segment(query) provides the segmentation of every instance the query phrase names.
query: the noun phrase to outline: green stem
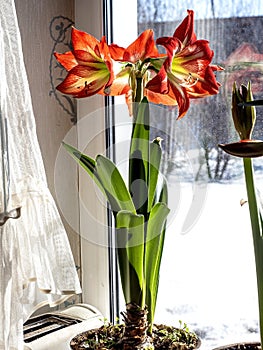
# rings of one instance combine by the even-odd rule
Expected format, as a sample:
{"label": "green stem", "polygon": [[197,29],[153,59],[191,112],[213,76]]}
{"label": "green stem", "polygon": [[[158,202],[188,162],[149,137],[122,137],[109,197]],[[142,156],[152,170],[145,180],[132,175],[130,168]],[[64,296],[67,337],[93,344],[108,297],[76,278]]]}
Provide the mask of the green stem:
{"label": "green stem", "polygon": [[149,157],[149,117],[148,104],[145,104],[145,108],[142,107],[139,111],[139,107],[143,100],[144,88],[144,80],[140,77],[136,77],[136,87],[133,116],[133,126],[132,130],[130,154],[129,169],[129,188],[130,192],[133,196],[137,213],[144,215],[146,223],[147,221],[147,210],[148,202],[147,204],[148,193]]}
{"label": "green stem", "polygon": [[142,100],[144,96],[144,92],[143,79],[138,77],[136,79],[137,84],[136,85],[136,90],[135,101],[136,103],[140,103]]}
{"label": "green stem", "polygon": [[244,158],[243,162],[244,166],[246,185],[248,198],[249,208],[251,223],[253,239],[254,248],[257,280],[258,293],[259,315],[260,332],[261,340],[261,344],[263,344],[263,249],[262,228],[260,215],[258,207],[257,199],[254,181],[254,174],[252,162],[251,158]]}
{"label": "green stem", "polygon": [[136,77],[136,89],[134,97],[133,112],[133,123],[135,124],[136,122],[138,110],[138,106],[141,101],[143,100],[144,94],[144,83],[142,78],[140,77]]}
{"label": "green stem", "polygon": [[[149,132],[148,125],[149,111],[148,103],[143,101],[144,85],[144,80],[140,77],[136,77],[136,89],[134,98],[133,113],[133,124],[129,156],[129,181],[128,179],[129,189],[137,214],[144,216],[144,222],[142,236],[142,241],[144,246],[145,229],[146,231],[147,223],[148,192],[149,154]],[[142,263],[143,265],[143,281],[137,290],[133,284],[129,286],[130,290],[131,302],[136,302],[139,306],[143,308],[145,307],[146,290],[144,259],[145,261],[145,252],[139,256],[136,265]],[[128,255],[132,251],[133,247],[128,247]],[[138,296],[138,291],[140,288],[140,293]]]}

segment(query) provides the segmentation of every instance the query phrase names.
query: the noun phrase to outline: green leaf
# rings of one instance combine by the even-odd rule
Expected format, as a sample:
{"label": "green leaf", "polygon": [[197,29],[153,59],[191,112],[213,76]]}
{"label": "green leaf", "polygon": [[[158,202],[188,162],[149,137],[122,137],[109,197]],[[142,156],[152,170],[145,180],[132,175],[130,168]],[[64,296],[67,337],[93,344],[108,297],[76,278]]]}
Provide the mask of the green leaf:
{"label": "green leaf", "polygon": [[94,175],[95,165],[95,160],[83,154],[75,148],[72,146],[63,142],[62,143],[62,144],[64,147],[73,158],[74,159],[88,172],[91,177],[95,176]]}
{"label": "green leaf", "polygon": [[147,230],[145,254],[145,265],[146,287],[146,300],[145,302],[148,307],[148,318],[150,325],[153,322],[156,305],[158,289],[160,268],[163,249],[165,233],[166,220],[170,210],[165,203],[157,203],[152,209],[149,218]]}
{"label": "green leaf", "polygon": [[164,204],[168,205],[168,190],[167,181],[165,177],[163,177],[162,180],[162,189],[160,193],[159,200],[159,202],[166,203]]}
{"label": "green leaf", "polygon": [[96,165],[94,173],[97,175],[104,189],[110,203],[112,211],[116,213],[121,210],[127,210],[131,212],[136,213],[134,205],[129,192],[123,179],[118,169],[114,163],[106,157],[102,156],[103,155],[98,155],[96,159]]}
{"label": "green leaf", "polygon": [[137,114],[134,118],[133,128],[131,142],[130,146],[129,167],[129,190],[132,195],[134,203],[138,213],[147,214],[148,187],[149,165],[149,132],[150,134],[149,125],[149,103],[145,97],[139,105],[138,109]]}
{"label": "green leaf", "polygon": [[122,283],[123,291],[126,303],[133,302],[137,303],[139,305],[144,306],[145,300],[145,291],[144,268],[144,215],[137,215],[128,211],[119,211],[116,217],[117,241],[119,266]]}
{"label": "green leaf", "polygon": [[101,155],[97,155],[96,161],[93,159],[82,153],[72,146],[65,143],[62,144],[71,155],[83,168],[96,183],[109,202],[114,215],[121,210],[128,210],[135,213],[136,211],[132,200],[128,190],[123,179],[116,166],[112,161],[105,157]]}
{"label": "green leaf", "polygon": [[96,164],[95,160],[82,153],[78,150],[72,146],[63,142],[62,143],[62,144],[68,152],[73,158],[88,174],[95,182],[102,192],[107,199],[107,196],[101,183],[97,175],[95,170],[96,168]]}

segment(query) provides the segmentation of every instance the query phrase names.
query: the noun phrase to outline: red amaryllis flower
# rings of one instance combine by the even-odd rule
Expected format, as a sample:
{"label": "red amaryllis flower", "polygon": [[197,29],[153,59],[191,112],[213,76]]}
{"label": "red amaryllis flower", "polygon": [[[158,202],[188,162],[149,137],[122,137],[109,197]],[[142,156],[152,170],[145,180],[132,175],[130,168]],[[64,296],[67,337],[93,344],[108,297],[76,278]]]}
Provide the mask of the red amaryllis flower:
{"label": "red amaryllis flower", "polygon": [[144,31],[136,40],[125,49],[115,44],[112,44],[109,46],[111,55],[114,60],[119,61],[129,62],[133,64],[141,63],[150,58],[156,58],[160,56],[157,48],[155,44],[153,32],[151,29]]}
{"label": "red amaryllis flower", "polygon": [[113,64],[110,56],[109,49],[104,37],[99,41],[91,35],[85,32],[80,31],[72,27],[72,39],[73,51],[62,54],[55,53],[55,56],[58,61],[68,72],[68,74],[65,79],[57,88],[60,92],[71,95],[78,98],[91,96],[97,93],[103,93],[104,88],[111,84],[113,77]]}
{"label": "red amaryllis flower", "polygon": [[115,96],[125,94],[127,103],[132,115],[132,110],[131,105],[134,100],[133,92],[135,88],[136,73],[140,71],[141,76],[145,73],[149,64],[149,59],[154,58],[163,57],[159,54],[155,44],[152,30],[146,30],[131,44],[126,49],[115,44],[107,45],[104,36],[100,42],[91,35],[73,28],[72,31],[72,39],[73,51],[62,54],[55,53],[55,57],[64,67],[69,72],[65,79],[57,88],[60,92],[71,95],[78,98],[91,96],[97,93],[107,95]]}
{"label": "red amaryllis flower", "polygon": [[[188,15],[174,33],[173,37],[166,37],[160,38],[155,42],[166,47],[167,55],[160,54],[155,44],[153,33],[151,29],[145,31],[132,43],[126,48],[113,44],[108,46],[104,37],[99,41],[89,34],[72,28],[72,37],[73,51],[62,54],[55,54],[56,58],[65,68],[68,72],[67,78],[56,88],[61,92],[76,97],[87,97],[97,93],[114,96],[125,94],[127,104],[132,115],[132,102],[140,102],[143,96],[147,96],[150,102],[167,105],[179,105],[179,118],[184,116],[189,107],[189,98],[197,98],[218,93],[219,84],[216,80],[214,72],[222,68],[210,65],[214,53],[209,47],[208,41],[202,40],[197,40],[193,28],[193,11],[188,11]],[[142,87],[139,92],[137,88],[138,81],[142,80]]]}
{"label": "red amaryllis flower", "polygon": [[150,76],[148,72],[151,58],[157,59],[164,56],[159,53],[155,44],[153,31],[150,29],[144,31],[137,39],[126,48],[121,47],[115,44],[108,45],[112,59],[116,62],[122,63],[122,68],[118,67],[119,71],[115,70],[116,74],[111,84],[105,92],[110,95],[115,96],[125,94],[127,104],[131,115],[132,115],[132,104],[135,100],[136,82],[138,75],[146,81]]}
{"label": "red amaryllis flower", "polygon": [[157,39],[156,43],[165,46],[167,53],[167,57],[162,68],[157,75],[147,85],[147,95],[152,102],[175,105],[178,104],[179,110],[179,114],[178,118],[183,118],[189,107],[189,98],[197,98],[217,94],[220,85],[216,80],[214,72],[222,69],[221,67],[210,65],[213,57],[213,51],[210,49],[208,41],[202,40],[196,40],[196,36],[193,29],[194,12],[189,10],[188,15],[174,32],[173,37],[164,37]]}

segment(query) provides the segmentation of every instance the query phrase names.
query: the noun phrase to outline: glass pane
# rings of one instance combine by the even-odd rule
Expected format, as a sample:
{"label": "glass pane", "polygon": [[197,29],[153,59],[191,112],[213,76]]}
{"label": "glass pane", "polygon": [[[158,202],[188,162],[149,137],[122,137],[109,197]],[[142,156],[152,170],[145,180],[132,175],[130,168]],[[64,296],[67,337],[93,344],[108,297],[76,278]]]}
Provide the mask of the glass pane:
{"label": "glass pane", "polygon": [[[182,120],[176,121],[177,111],[162,107],[153,109],[151,117],[157,131],[153,132],[152,138],[160,135],[163,139],[164,160],[163,171],[169,182],[170,204],[172,211],[167,234],[163,259],[156,316],[156,322],[168,323],[178,325],[178,320],[185,322],[200,335],[204,349],[239,341],[250,340],[259,340],[257,294],[252,238],[247,204],[240,206],[240,201],[246,200],[246,190],[244,182],[242,160],[227,155],[218,148],[218,143],[226,143],[239,140],[233,126],[231,115],[231,97],[233,81],[246,83],[251,79],[254,98],[262,98],[263,68],[262,38],[263,26],[263,1],[188,1],[180,2],[156,0],[138,0],[138,23],[139,33],[148,28],[153,28],[156,38],[163,36],[172,36],[176,27],[187,14],[187,9],[193,9],[195,13],[195,30],[198,39],[208,39],[214,52],[213,63],[224,67],[224,72],[217,73],[217,79],[222,85],[219,95],[198,100],[192,100],[190,110]],[[257,139],[262,138],[263,110],[260,106],[257,110],[257,121],[253,137]],[[259,158],[255,162],[257,185],[262,185],[263,160]]]}
{"label": "glass pane", "polygon": [[263,3],[259,0],[254,1],[252,2],[248,0],[233,0],[229,1],[225,0],[221,1],[217,0],[199,0],[198,3],[194,0],[186,0],[182,3],[170,0],[138,0],[138,21],[140,24],[150,22],[172,22],[183,19],[187,9],[194,9],[196,19],[221,18],[241,17],[260,16],[263,14]]}

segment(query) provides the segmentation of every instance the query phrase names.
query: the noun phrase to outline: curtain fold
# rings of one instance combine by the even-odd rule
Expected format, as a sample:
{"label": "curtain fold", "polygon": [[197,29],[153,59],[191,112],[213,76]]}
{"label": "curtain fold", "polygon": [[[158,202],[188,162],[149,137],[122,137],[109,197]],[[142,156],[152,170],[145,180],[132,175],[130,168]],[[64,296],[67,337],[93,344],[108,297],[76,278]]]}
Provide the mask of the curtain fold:
{"label": "curtain fold", "polygon": [[79,281],[67,236],[53,198],[48,188],[43,162],[37,138],[36,129],[30,93],[23,57],[21,39],[16,14],[14,0],[0,0],[0,150],[0,272],[0,349],[23,349],[23,323],[39,303],[47,302],[55,304],[61,301],[68,295],[81,293]]}

